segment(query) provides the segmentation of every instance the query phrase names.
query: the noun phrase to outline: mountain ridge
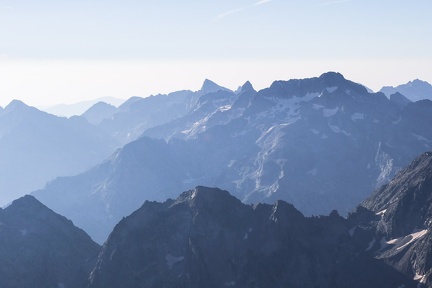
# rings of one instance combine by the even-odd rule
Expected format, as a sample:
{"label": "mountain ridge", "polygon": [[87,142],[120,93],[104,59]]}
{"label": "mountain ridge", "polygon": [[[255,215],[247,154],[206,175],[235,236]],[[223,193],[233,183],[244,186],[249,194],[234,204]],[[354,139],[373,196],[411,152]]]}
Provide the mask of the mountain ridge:
{"label": "mountain ridge", "polygon": [[[95,225],[99,231],[106,223],[92,224],[84,220],[87,210],[71,209],[71,205],[60,199],[72,199],[79,193],[87,202],[86,207],[92,207],[103,214],[91,219],[112,219],[111,225],[136,209],[138,204],[146,200],[161,200],[165,197],[172,197],[176,190],[187,190],[199,185],[211,187],[216,186],[229,191],[246,203],[264,202],[269,203],[281,199],[292,203],[306,215],[327,214],[335,208],[344,216],[367,196],[369,192],[390,180],[397,171],[406,165],[417,155],[431,148],[432,131],[428,127],[432,113],[432,106],[425,103],[410,103],[403,107],[385,97],[384,93],[368,93],[364,87],[346,79],[339,73],[327,73],[318,77],[302,80],[276,81],[270,87],[257,92],[250,90],[238,94],[222,91],[201,95],[193,92],[186,97],[198,98],[186,114],[167,123],[146,130],[139,139],[126,145],[116,156],[119,160],[112,163],[111,172],[98,172],[86,173],[89,180],[88,187],[76,192],[65,186],[78,179],[58,180],[58,184],[36,192],[35,196],[44,203],[77,222]],[[107,227],[104,234],[91,236],[99,242],[104,240],[113,226]]]}

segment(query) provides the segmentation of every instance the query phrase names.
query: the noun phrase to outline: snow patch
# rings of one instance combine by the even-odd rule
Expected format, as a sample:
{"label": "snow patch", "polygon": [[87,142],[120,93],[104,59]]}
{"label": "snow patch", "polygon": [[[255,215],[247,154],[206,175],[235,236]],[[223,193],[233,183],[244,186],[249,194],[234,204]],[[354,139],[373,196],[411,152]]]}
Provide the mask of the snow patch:
{"label": "snow patch", "polygon": [[308,171],[307,174],[309,174],[313,176],[316,176],[317,174],[317,168],[316,167],[314,168],[313,169]]}
{"label": "snow patch", "polygon": [[231,168],[236,162],[236,160],[230,160],[230,161],[227,166],[229,168]]}
{"label": "snow patch", "polygon": [[318,135],[319,133],[319,131],[315,129],[310,129],[310,130],[313,134]]}
{"label": "snow patch", "polygon": [[339,107],[335,107],[337,108],[329,109],[323,109],[323,116],[325,117],[329,117],[333,116],[339,111]]}
{"label": "snow patch", "polygon": [[360,120],[364,120],[365,118],[365,114],[361,113],[355,113],[352,115],[351,116],[352,121]]}
{"label": "snow patch", "polygon": [[412,243],[422,237],[428,233],[428,231],[427,229],[423,229],[425,230],[418,231],[403,237],[392,239],[387,241],[384,237],[381,240],[381,250],[387,246],[390,245],[394,245],[406,238],[410,236],[410,240],[402,245],[396,248],[396,250],[400,250],[404,248]]}
{"label": "snow patch", "polygon": [[428,230],[426,229],[419,231],[411,234],[405,237],[411,237],[410,241],[401,246],[397,248],[397,250],[401,250],[402,249],[413,242],[422,237],[428,233]]}
{"label": "snow patch", "polygon": [[184,256],[180,256],[178,257],[174,256],[171,254],[167,254],[165,257],[166,263],[169,269],[172,269],[173,265],[184,260]]}
{"label": "snow patch", "polygon": [[334,87],[328,87],[326,88],[327,92],[331,93],[338,89],[338,87],[336,86],[332,86]]}
{"label": "snow patch", "polygon": [[356,226],[352,228],[348,231],[348,232],[351,238],[352,236],[353,238],[356,228],[358,227]]}
{"label": "snow patch", "polygon": [[395,121],[392,122],[392,124],[396,125],[400,123],[402,119],[400,116],[399,119]]}
{"label": "snow patch", "polygon": [[226,105],[221,107],[220,107],[217,109],[221,112],[223,112],[231,109],[231,105]]}
{"label": "snow patch", "polygon": [[376,216],[382,216],[380,217],[384,216],[385,213],[387,209],[385,209],[380,211],[374,214],[378,215]]}
{"label": "snow patch", "polygon": [[394,244],[402,238],[394,238],[396,239],[392,239],[388,241],[385,241],[385,244],[388,245],[393,245]]}
{"label": "snow patch", "polygon": [[372,249],[376,241],[374,237],[371,242],[370,240],[368,247],[364,250],[367,251],[368,251]]}
{"label": "snow patch", "polygon": [[401,240],[399,238],[395,239],[392,239],[388,241],[384,238],[386,237],[382,237],[380,241],[380,250],[382,250],[388,246],[389,245],[394,245],[397,241]]}
{"label": "snow patch", "polygon": [[413,133],[410,134],[415,137],[418,141],[431,142],[430,140],[420,135]]}
{"label": "snow patch", "polygon": [[339,128],[338,126],[334,125],[328,124],[332,131],[339,134],[340,133],[341,133],[347,136],[351,136],[351,134]]}
{"label": "snow patch", "polygon": [[416,272],[415,276],[413,278],[414,281],[418,281],[419,283],[417,284],[417,288],[420,288],[424,286],[422,284],[426,283],[427,277],[426,279],[426,275],[421,275]]}
{"label": "snow patch", "polygon": [[324,107],[324,106],[316,104],[313,104],[312,108],[316,110],[323,109]]}

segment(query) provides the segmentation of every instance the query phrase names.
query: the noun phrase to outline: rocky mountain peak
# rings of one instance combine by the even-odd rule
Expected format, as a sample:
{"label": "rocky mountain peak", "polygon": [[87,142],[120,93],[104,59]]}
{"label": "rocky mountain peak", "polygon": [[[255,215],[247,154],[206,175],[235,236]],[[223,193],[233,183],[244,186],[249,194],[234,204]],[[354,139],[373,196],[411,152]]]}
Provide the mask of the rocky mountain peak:
{"label": "rocky mountain peak", "polygon": [[221,86],[220,86],[214,82],[208,79],[205,79],[201,88],[200,91],[204,94],[216,92],[220,90],[230,90],[225,88]]}
{"label": "rocky mountain peak", "polygon": [[24,196],[11,204],[0,212],[0,287],[84,287],[91,268],[95,263],[98,252],[100,248],[91,238],[80,229],[74,226],[71,221],[49,209],[31,196]]}
{"label": "rocky mountain peak", "polygon": [[240,93],[248,92],[251,91],[255,92],[255,90],[250,82],[251,81],[246,81],[241,87]]}
{"label": "rocky mountain peak", "polygon": [[227,191],[216,188],[211,188],[202,186],[198,186],[193,189],[189,191],[182,193],[178,199],[177,199],[176,203],[187,202],[189,206],[197,210],[218,211],[228,210],[233,207],[241,205],[241,201],[233,196]]}
{"label": "rocky mountain peak", "polygon": [[405,107],[407,105],[413,101],[410,100],[406,97],[400,93],[398,92],[395,93],[390,95],[389,100],[390,98],[390,101],[394,102],[401,108]]}
{"label": "rocky mountain peak", "polygon": [[21,110],[29,108],[30,107],[23,102],[23,101],[14,99],[16,100],[12,100],[4,109],[6,111],[10,111]]}
{"label": "rocky mountain peak", "polygon": [[330,84],[335,84],[335,85],[343,81],[347,81],[346,80],[342,74],[337,72],[326,72],[319,76],[319,79],[323,80]]}
{"label": "rocky mountain peak", "polygon": [[27,213],[27,212],[36,210],[47,209],[46,207],[33,196],[29,195],[26,195],[13,201],[10,205],[5,208],[5,210],[18,210],[23,211]]}
{"label": "rocky mountain peak", "polygon": [[407,82],[409,83],[399,85],[395,87],[391,86],[385,86],[381,88],[380,92],[382,92],[388,97],[396,92],[400,92],[402,94],[407,98],[412,101],[418,101],[423,99],[427,99],[432,100],[432,85],[425,81],[420,80],[416,78],[415,80]]}

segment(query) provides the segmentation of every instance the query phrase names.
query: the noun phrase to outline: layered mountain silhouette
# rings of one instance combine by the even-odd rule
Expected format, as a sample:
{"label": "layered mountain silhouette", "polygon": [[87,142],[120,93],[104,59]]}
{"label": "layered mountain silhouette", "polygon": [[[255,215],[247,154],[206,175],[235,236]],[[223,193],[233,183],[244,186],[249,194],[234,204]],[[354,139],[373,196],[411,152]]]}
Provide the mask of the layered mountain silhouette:
{"label": "layered mountain silhouette", "polygon": [[93,105],[88,109],[80,116],[84,117],[90,124],[96,125],[100,123],[104,120],[106,119],[110,119],[117,110],[118,109],[114,106],[104,102],[97,102],[97,103]]}
{"label": "layered mountain silhouette", "polygon": [[82,115],[84,113],[93,106],[100,102],[106,103],[110,105],[117,107],[121,105],[125,101],[124,99],[120,99],[113,97],[104,97],[92,100],[84,101],[79,102],[71,104],[60,104],[48,107],[40,107],[39,109],[54,115],[64,117],[69,117]]}
{"label": "layered mountain silhouette", "polygon": [[175,119],[185,116],[193,108],[197,101],[201,96],[219,91],[229,91],[228,89],[220,86],[206,78],[200,90],[195,92],[187,90],[179,91],[168,94],[160,94],[144,98],[138,97],[132,97],[119,106],[117,110],[97,125],[101,129],[111,134],[122,143],[125,144],[138,138],[144,131],[153,127],[163,125]]}
{"label": "layered mountain silhouette", "polygon": [[430,216],[430,192],[432,188],[432,151],[418,157],[389,183],[378,189],[353,212],[348,219],[340,217],[336,211],[332,211],[329,216],[305,217],[290,204],[279,200],[274,205],[262,204],[245,205],[225,191],[215,188],[198,187],[181,194],[178,198],[161,203],[146,201],[143,206],[119,222],[104,245],[95,268],[91,274],[89,287],[300,287],[430,287],[431,263]]}
{"label": "layered mountain silhouette", "polygon": [[[181,108],[177,118],[160,120],[165,123],[158,126],[155,122],[146,130],[142,124],[136,131],[145,130],[142,137],[126,145],[101,164],[78,176],[58,179],[33,194],[42,202],[84,229],[101,244],[118,221],[138,208],[145,199],[163,201],[169,197],[173,198],[179,190],[187,190],[199,185],[223,188],[246,203],[273,202],[279,199],[292,203],[305,215],[327,214],[335,208],[344,216],[379,186],[387,182],[403,167],[407,165],[419,154],[431,149],[432,101],[424,100],[401,105],[401,101],[389,100],[383,93],[369,93],[363,86],[345,79],[341,74],[330,72],[315,78],[274,82],[270,87],[257,92],[248,81],[236,92],[204,83],[203,88],[197,92],[183,91],[176,94],[154,96],[143,99],[131,99],[118,108],[129,112],[135,103],[143,103],[135,107],[154,107],[153,112],[163,107],[147,103],[165,103],[173,109]],[[120,123],[121,113],[117,112],[112,119],[103,120],[99,125],[108,125],[104,131],[118,135],[126,125],[131,132],[135,124],[120,125],[115,129],[107,122]]]}
{"label": "layered mountain silhouette", "polygon": [[432,100],[432,85],[425,81],[420,80],[416,79],[405,84],[399,85],[395,87],[389,86],[382,87],[380,91],[388,97],[393,94],[398,92],[406,97],[413,102],[425,99]]}
{"label": "layered mountain silhouette", "polygon": [[0,112],[0,207],[25,194],[43,187],[47,181],[51,180],[58,176],[75,175],[90,168],[108,157],[118,145],[110,135],[96,128],[80,117],[63,118],[46,113],[29,106],[18,100],[14,100]]}
{"label": "layered mountain silhouette", "polygon": [[73,226],[72,222],[50,210],[31,196],[26,196],[15,201],[0,212],[0,285],[6,287],[188,287],[418,287],[429,287],[432,265],[430,259],[430,214],[432,181],[432,152],[426,152],[418,157],[387,184],[378,189],[345,219],[334,210],[327,216],[306,217],[291,204],[280,200],[272,204],[245,204],[224,190],[199,186],[163,202],[146,201],[142,206],[117,224],[102,247],[98,246],[81,230]]}
{"label": "layered mountain silhouette", "polygon": [[95,264],[100,248],[86,233],[73,225],[71,221],[55,213],[43,205],[32,196],[25,196],[15,201],[5,209],[0,209],[0,287],[37,287],[42,288],[53,287],[86,287],[88,276]]}

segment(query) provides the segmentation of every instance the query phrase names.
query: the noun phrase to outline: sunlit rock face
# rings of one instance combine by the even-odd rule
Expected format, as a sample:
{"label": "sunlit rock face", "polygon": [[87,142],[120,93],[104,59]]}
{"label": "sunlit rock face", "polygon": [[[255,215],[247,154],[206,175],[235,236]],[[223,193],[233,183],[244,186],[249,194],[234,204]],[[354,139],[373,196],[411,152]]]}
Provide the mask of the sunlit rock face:
{"label": "sunlit rock face", "polygon": [[386,185],[377,190],[357,208],[356,212],[350,215],[353,236],[363,242],[367,252],[406,275],[419,282],[419,287],[430,287],[432,283],[432,257],[432,238],[431,234],[432,216],[432,152],[426,152],[419,156],[407,167],[402,170]]}

